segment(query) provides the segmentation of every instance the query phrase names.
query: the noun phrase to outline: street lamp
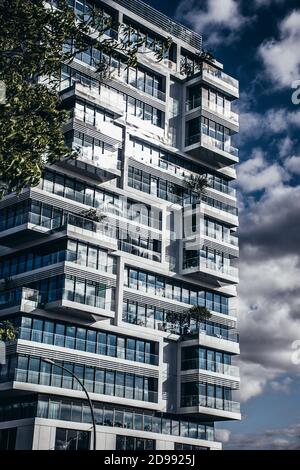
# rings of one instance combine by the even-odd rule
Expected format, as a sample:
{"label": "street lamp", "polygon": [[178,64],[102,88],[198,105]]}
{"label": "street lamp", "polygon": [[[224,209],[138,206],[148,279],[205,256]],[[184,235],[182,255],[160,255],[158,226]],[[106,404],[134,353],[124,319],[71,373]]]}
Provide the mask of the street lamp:
{"label": "street lamp", "polygon": [[79,383],[86,395],[89,405],[91,413],[92,420],[93,426],[93,450],[96,450],[96,424],[94,412],[93,405],[88,392],[82,381],[72,372],[63,366],[50,359],[45,358],[41,358],[42,360],[43,361],[50,364],[60,368],[68,373]]}

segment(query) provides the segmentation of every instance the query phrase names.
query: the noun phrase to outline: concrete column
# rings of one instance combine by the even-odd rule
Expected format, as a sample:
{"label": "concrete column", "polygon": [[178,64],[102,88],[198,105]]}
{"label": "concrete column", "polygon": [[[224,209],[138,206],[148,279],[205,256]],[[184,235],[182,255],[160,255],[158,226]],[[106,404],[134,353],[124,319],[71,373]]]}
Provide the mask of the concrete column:
{"label": "concrete column", "polygon": [[116,325],[120,325],[122,321],[123,305],[123,296],[124,274],[124,263],[123,258],[119,257],[117,261],[117,281],[116,292],[115,313],[114,324]]}

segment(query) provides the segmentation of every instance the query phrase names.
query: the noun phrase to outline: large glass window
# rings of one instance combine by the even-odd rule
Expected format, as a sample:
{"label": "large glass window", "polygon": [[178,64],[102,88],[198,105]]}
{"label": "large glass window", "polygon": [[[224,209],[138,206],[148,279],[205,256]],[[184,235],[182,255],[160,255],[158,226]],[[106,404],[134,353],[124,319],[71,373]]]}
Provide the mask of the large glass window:
{"label": "large glass window", "polygon": [[69,451],[73,450],[89,450],[90,446],[90,432],[86,431],[81,431],[69,429],[58,428],[56,429],[55,446],[55,450],[65,450]]}
{"label": "large glass window", "polygon": [[[225,314],[229,314],[228,297],[200,288],[197,289],[194,285],[190,285],[186,283],[179,283],[170,278],[164,277],[126,266],[125,269],[125,286],[129,288],[149,293],[151,294],[185,303],[197,304],[202,306],[206,306],[208,309]],[[128,302],[125,307],[126,311],[131,310],[131,305],[137,305],[136,303]],[[198,299],[196,298],[198,293]],[[146,311],[145,314],[147,318]]]}
{"label": "large glass window", "polygon": [[126,359],[132,361],[156,365],[158,364],[157,343],[150,341],[125,336],[121,336],[111,333],[89,329],[52,320],[45,320],[41,318],[24,317],[14,319],[14,323],[18,329],[18,334],[20,338],[37,342],[42,342],[48,344],[52,344],[63,347]]}
{"label": "large glass window", "polygon": [[117,435],[116,438],[116,450],[155,450],[155,441],[153,440],[140,438],[129,436],[123,436]]}

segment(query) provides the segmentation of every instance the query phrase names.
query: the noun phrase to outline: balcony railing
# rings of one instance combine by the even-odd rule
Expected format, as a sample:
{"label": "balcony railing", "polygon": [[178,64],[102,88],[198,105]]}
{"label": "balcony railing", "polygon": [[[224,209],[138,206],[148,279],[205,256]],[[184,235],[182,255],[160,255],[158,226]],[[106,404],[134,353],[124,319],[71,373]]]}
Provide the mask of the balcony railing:
{"label": "balcony railing", "polygon": [[31,304],[36,307],[38,306],[40,300],[39,291],[30,288],[22,287],[17,288],[13,289],[0,293],[0,310],[16,306],[21,305],[23,301],[27,302]]}
{"label": "balcony railing", "polygon": [[[41,293],[42,304],[51,304],[52,302],[63,301],[67,301],[107,311],[108,316],[113,313],[115,308],[113,300],[105,300],[106,293],[106,286],[102,290],[102,295],[95,295],[90,293],[82,294],[76,291],[70,290],[64,287],[57,289],[53,289],[49,291]],[[107,289],[112,289],[109,286]]]}
{"label": "balcony railing", "polygon": [[[105,384],[101,382],[97,382],[90,380],[84,379],[84,384],[87,390],[92,393],[108,395],[122,398],[126,398],[157,403],[158,399],[158,393],[153,391],[148,391],[122,386],[110,384]],[[27,370],[17,368],[15,371],[13,380],[17,382],[22,382],[49,386],[68,389],[78,390],[82,390],[81,386],[70,376],[63,376],[59,374],[52,374],[47,372],[43,372]]]}
{"label": "balcony railing", "polygon": [[[92,85],[78,79],[74,79],[71,86],[74,87],[75,93],[77,92],[86,95],[91,98],[95,99],[105,106],[115,109],[122,115],[125,111],[126,107],[126,103],[123,98],[123,95],[114,90],[110,88],[105,87],[101,84],[97,85],[96,84]],[[67,79],[60,82],[60,90],[64,91],[70,88],[70,79]]]}
{"label": "balcony railing", "polygon": [[239,377],[239,368],[235,366],[230,365],[213,361],[211,361],[199,358],[194,358],[190,359],[183,359],[181,362],[181,370],[190,370],[195,369],[200,370],[204,370],[234,377]]}
{"label": "balcony railing", "polygon": [[235,93],[238,92],[239,88],[239,83],[237,80],[230,76],[226,74],[222,71],[208,64],[204,63],[203,62],[202,71],[202,77],[204,78],[206,77],[213,80],[216,84],[220,84],[222,86],[226,86],[232,89]]}
{"label": "balcony railing", "polygon": [[237,125],[239,124],[239,115],[236,113],[209,100],[203,99],[202,100],[201,105],[203,108],[213,112],[228,120]]}
{"label": "balcony railing", "polygon": [[[21,327],[19,331],[19,338],[21,339],[72,349],[91,353],[124,359],[147,364],[158,365],[158,355],[150,353],[140,353],[133,349],[109,345],[107,354],[101,351],[103,344],[87,340],[49,332],[23,327]],[[130,359],[130,357],[134,357],[136,359]]]}
{"label": "balcony railing", "polygon": [[[120,169],[120,166],[117,153],[103,154],[99,151],[99,154],[90,147],[81,147],[79,151],[78,157],[73,160],[70,160],[70,163],[76,163],[77,159],[85,162],[91,165],[103,170],[115,172],[116,170]],[[79,150],[74,145],[73,146],[74,150]]]}
{"label": "balcony railing", "polygon": [[[134,147],[131,150],[132,159],[133,158],[138,161],[150,166],[158,169],[163,172],[167,174],[173,174],[179,178],[183,179],[187,179],[194,175],[198,175],[195,172],[188,170],[178,165],[172,164],[171,166],[169,162],[162,160],[155,159],[151,154],[146,154],[143,152],[136,151]],[[233,197],[236,197],[236,190],[230,186],[216,182],[208,177],[208,187],[220,192],[227,194]]]}
{"label": "balcony railing", "polygon": [[195,96],[192,98],[187,100],[186,103],[186,110],[187,112],[192,110],[201,106],[201,96]]}
{"label": "balcony railing", "polygon": [[238,276],[238,269],[235,267],[224,265],[220,265],[210,260],[200,256],[184,259],[183,269],[187,269],[192,268],[198,268],[200,272],[203,269],[207,269],[211,271],[215,271],[216,274],[227,275],[237,278]]}
{"label": "balcony railing", "polygon": [[220,150],[225,152],[235,157],[239,157],[239,150],[229,144],[222,141],[218,140],[215,138],[203,133],[199,133],[191,136],[188,136],[186,140],[186,146],[188,146],[193,145],[198,143],[209,147],[213,150],[216,151]]}
{"label": "balcony railing", "polygon": [[181,397],[181,407],[190,407],[199,406],[204,407],[235,413],[240,413],[240,403],[233,401],[226,400],[202,395],[189,395]]}

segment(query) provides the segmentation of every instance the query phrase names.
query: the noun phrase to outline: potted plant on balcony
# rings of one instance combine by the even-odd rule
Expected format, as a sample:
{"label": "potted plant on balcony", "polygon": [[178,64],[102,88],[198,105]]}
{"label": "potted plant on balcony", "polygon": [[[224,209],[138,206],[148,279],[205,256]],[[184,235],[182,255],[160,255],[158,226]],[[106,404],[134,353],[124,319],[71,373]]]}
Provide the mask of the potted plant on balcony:
{"label": "potted plant on balcony", "polygon": [[175,330],[177,329],[183,334],[190,334],[190,326],[192,321],[195,322],[197,329],[200,323],[204,322],[210,319],[212,314],[205,306],[197,306],[195,305],[189,309],[178,312],[168,312],[166,316],[166,321],[173,324]]}
{"label": "potted plant on balcony", "polygon": [[203,195],[205,195],[206,191],[206,189],[208,186],[208,181],[205,175],[191,175],[189,179],[185,179],[185,184],[186,188],[191,190],[196,196],[197,197],[197,201],[199,204],[201,200]]}
{"label": "potted plant on balcony", "polygon": [[80,215],[81,216],[89,220],[96,222],[101,222],[107,217],[105,214],[101,213],[95,209],[89,209],[81,212]]}

